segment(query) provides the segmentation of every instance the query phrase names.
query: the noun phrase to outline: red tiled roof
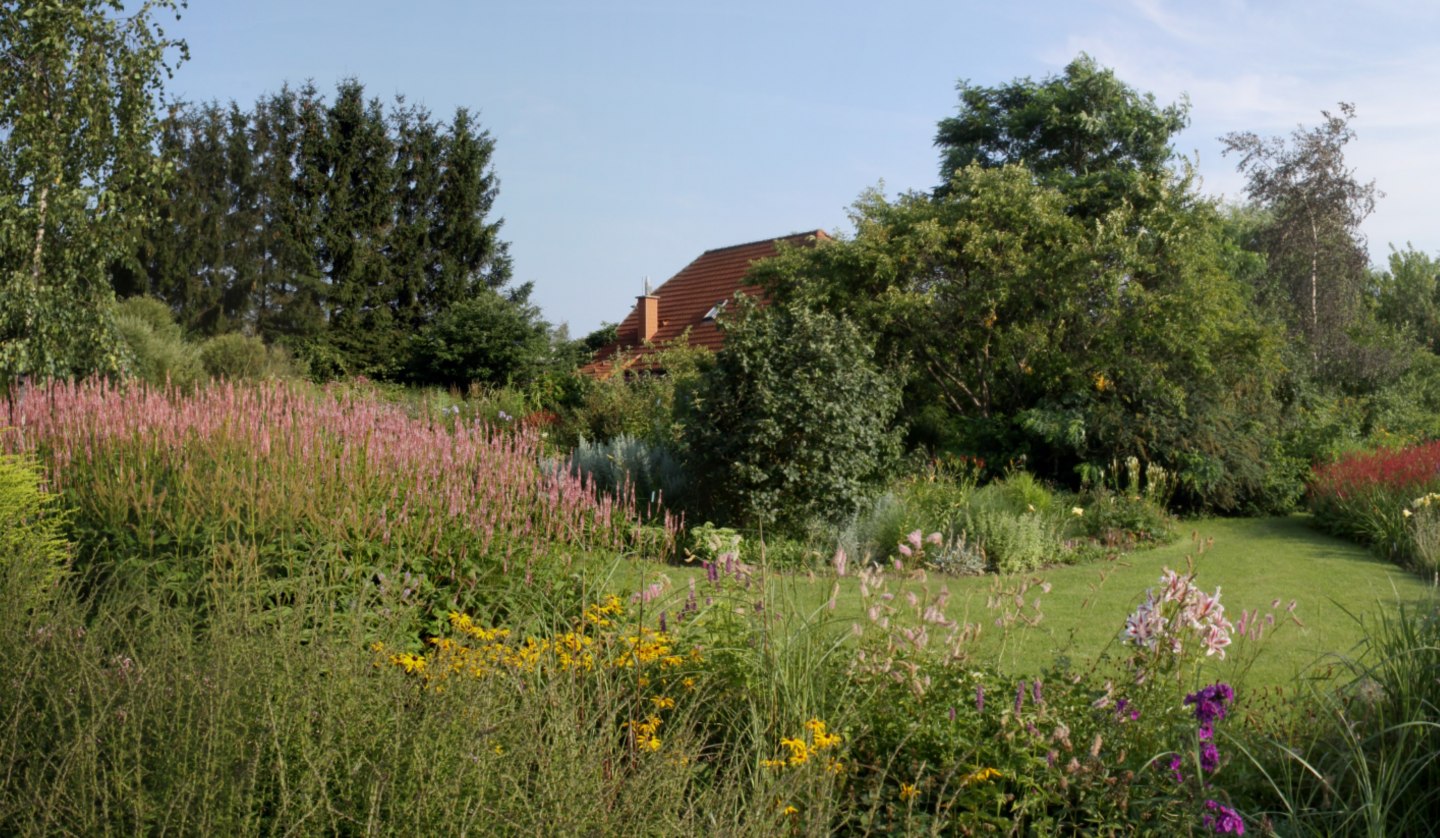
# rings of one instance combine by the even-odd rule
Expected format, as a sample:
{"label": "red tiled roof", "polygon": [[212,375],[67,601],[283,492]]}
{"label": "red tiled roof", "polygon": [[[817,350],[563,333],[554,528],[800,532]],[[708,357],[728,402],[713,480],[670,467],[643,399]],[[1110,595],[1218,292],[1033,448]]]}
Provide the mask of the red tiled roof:
{"label": "red tiled roof", "polygon": [[[704,253],[652,292],[659,300],[658,327],[651,340],[651,345],[660,345],[676,339],[689,330],[689,346],[718,351],[723,343],[723,336],[713,320],[705,317],[716,304],[730,299],[738,290],[756,299],[763,305],[768,302],[762,289],[744,282],[752,264],[776,254],[776,242],[783,241],[798,246],[812,246],[816,241],[830,238],[821,229],[808,232],[710,250]],[[582,373],[603,378],[611,373],[610,358],[622,350],[637,360],[649,354],[639,333],[639,312],[632,301],[629,313],[617,328],[617,340],[599,350],[593,361],[580,369]]]}

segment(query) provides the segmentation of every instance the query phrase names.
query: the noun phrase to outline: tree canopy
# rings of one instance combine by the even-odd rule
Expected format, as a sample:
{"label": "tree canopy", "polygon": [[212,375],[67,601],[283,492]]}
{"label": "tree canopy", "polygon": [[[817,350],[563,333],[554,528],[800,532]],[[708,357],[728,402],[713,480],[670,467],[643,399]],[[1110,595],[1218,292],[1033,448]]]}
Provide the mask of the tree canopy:
{"label": "tree canopy", "polygon": [[1267,283],[1260,289],[1264,299],[1283,313],[1296,333],[1307,342],[1318,371],[1333,378],[1348,371],[1356,353],[1348,331],[1360,313],[1369,255],[1360,225],[1373,212],[1378,193],[1373,182],[1361,183],[1344,161],[1344,147],[1355,138],[1349,122],[1355,117],[1355,106],[1341,102],[1338,114],[1322,111],[1323,123],[1312,128],[1297,128],[1289,138],[1263,138],[1252,132],[1235,132],[1222,137],[1227,153],[1239,156],[1238,169],[1247,176],[1247,196],[1269,214],[1268,223],[1261,229],[1258,245],[1268,260]]}
{"label": "tree canopy", "polygon": [[107,266],[125,256],[153,211],[164,168],[151,152],[162,79],[185,54],[184,43],[167,38],[154,16],[178,8],[173,0],[148,0],[128,13],[122,0],[6,0],[0,4],[0,382],[22,376],[50,376],[121,370],[125,361],[114,326]]}
{"label": "tree canopy", "polygon": [[940,120],[935,143],[941,151],[941,192],[948,190],[955,173],[973,163],[985,167],[1022,166],[1067,195],[1073,208],[1083,214],[1098,214],[1124,201],[1140,203],[1152,198],[1155,184],[1167,179],[1173,157],[1172,138],[1188,124],[1188,102],[1160,107],[1152,94],[1136,91],[1083,53],[1056,75],[1037,82],[1027,77],[991,88],[963,81],[957,85],[960,101],[957,115]]}
{"label": "tree canopy", "polygon": [[1175,473],[1189,502],[1219,510],[1265,505],[1268,488],[1262,464],[1280,429],[1275,386],[1283,366],[1275,333],[1251,305],[1251,288],[1243,281],[1263,269],[1236,244],[1239,221],[1198,196],[1168,141],[1185,124],[1185,106],[1161,107],[1082,55],[1060,77],[985,88],[962,83],[962,113],[942,121],[939,136],[947,185],[936,193],[864,194],[853,209],[854,238],[784,252],[753,274],[781,303],[844,315],[875,341],[880,359],[906,382],[904,415],[912,443],[982,456],[992,462],[1022,461],[1041,474],[1068,482],[1134,456]]}
{"label": "tree canopy", "polygon": [[410,337],[436,322],[452,305],[486,299],[510,280],[508,245],[498,236],[502,222],[490,216],[499,185],[491,161],[495,142],[463,107],[446,123],[399,97],[390,108],[367,96],[360,81],[342,80],[328,102],[312,84],[264,96],[248,112],[235,104],[176,105],[162,125],[160,152],[176,166],[162,216],[146,230],[131,269],[116,272],[116,288],[123,293],[147,292],[168,301],[186,328],[205,335],[243,329],[292,346],[312,361],[352,372],[393,378],[405,370]]}

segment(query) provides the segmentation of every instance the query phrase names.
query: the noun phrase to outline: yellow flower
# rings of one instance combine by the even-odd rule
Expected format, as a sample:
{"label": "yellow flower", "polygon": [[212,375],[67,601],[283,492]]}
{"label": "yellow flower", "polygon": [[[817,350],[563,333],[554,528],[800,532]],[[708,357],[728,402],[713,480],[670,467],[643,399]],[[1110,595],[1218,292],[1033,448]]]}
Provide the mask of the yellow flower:
{"label": "yellow flower", "polygon": [[787,765],[784,759],[765,759],[761,761],[763,767],[778,770],[782,769]]}
{"label": "yellow flower", "polygon": [[965,776],[962,780],[962,785],[970,785],[976,783],[984,782],[991,779],[1003,776],[999,770],[992,767],[985,767]]}
{"label": "yellow flower", "polygon": [[838,775],[844,772],[845,768],[844,764],[840,760],[831,759],[826,762],[826,771]]}
{"label": "yellow flower", "polygon": [[788,805],[783,809],[782,814],[785,816],[791,816],[797,814],[799,810],[795,806],[791,805]]}
{"label": "yellow flower", "polygon": [[790,750],[790,755],[788,761],[790,766],[796,766],[804,764],[810,758],[810,751],[809,747],[804,740],[796,738],[782,738],[780,745]]}
{"label": "yellow flower", "polygon": [[692,677],[685,677],[681,683],[682,687],[687,690],[693,690],[696,685],[695,679]]}
{"label": "yellow flower", "polygon": [[1078,507],[1073,507],[1071,511],[1074,516],[1078,517],[1082,517],[1084,514],[1084,508],[1076,506]]}
{"label": "yellow flower", "polygon": [[653,704],[659,709],[663,710],[668,709],[672,709],[676,706],[674,699],[666,696],[657,696],[650,699]]}
{"label": "yellow flower", "polygon": [[908,783],[902,783],[900,789],[899,796],[902,801],[909,801],[918,796],[919,792],[915,785]]}
{"label": "yellow flower", "polygon": [[408,674],[423,673],[426,668],[426,658],[408,652],[394,655],[389,659],[391,663],[404,669]]}

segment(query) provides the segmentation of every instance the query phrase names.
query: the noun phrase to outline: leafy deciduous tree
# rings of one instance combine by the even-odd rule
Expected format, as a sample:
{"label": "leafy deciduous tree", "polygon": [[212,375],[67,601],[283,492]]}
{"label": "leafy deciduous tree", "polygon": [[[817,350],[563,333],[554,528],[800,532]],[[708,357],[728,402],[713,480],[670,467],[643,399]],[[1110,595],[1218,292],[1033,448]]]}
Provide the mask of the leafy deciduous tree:
{"label": "leafy deciduous tree", "polygon": [[715,363],[681,399],[681,414],[690,475],[705,477],[691,482],[703,508],[720,513],[728,520],[759,524],[769,529],[795,532],[814,519],[832,521],[852,513],[882,478],[899,446],[891,425],[900,401],[898,387],[874,365],[870,348],[855,325],[835,316],[795,306],[758,309],[741,304],[738,318],[724,325],[727,340]]}
{"label": "leafy deciduous tree", "polygon": [[940,193],[948,190],[954,173],[973,163],[988,167],[1022,165],[1067,195],[1071,208],[1083,215],[1097,215],[1126,201],[1138,207],[1156,198],[1156,188],[1170,176],[1169,166],[1174,157],[1171,138],[1188,124],[1188,102],[1160,107],[1151,94],[1136,91],[1083,53],[1058,75],[1037,82],[1025,77],[997,87],[984,87],[961,81],[959,113],[940,122],[935,142],[942,152]]}
{"label": "leafy deciduous tree", "polygon": [[128,13],[122,0],[3,0],[0,4],[0,267],[0,381],[22,376],[51,376],[120,369],[124,361],[113,323],[108,266],[126,257],[152,209],[164,169],[152,153],[156,106],[172,52],[184,57],[184,43],[169,39],[153,20],[157,12],[178,10],[175,0],[148,0]]}
{"label": "leafy deciduous tree", "polygon": [[1361,183],[1344,161],[1344,147],[1356,136],[1349,124],[1355,115],[1354,105],[1340,102],[1338,115],[1322,111],[1323,122],[1314,128],[1297,128],[1289,138],[1263,138],[1252,132],[1235,132],[1222,137],[1226,153],[1239,155],[1238,169],[1248,177],[1248,198],[1269,212],[1270,222],[1260,235],[1261,248],[1268,258],[1268,275],[1261,297],[1282,308],[1295,331],[1304,336],[1321,374],[1344,360],[1352,345],[1346,332],[1359,313],[1369,253],[1359,225],[1373,212],[1379,194],[1373,182]]}

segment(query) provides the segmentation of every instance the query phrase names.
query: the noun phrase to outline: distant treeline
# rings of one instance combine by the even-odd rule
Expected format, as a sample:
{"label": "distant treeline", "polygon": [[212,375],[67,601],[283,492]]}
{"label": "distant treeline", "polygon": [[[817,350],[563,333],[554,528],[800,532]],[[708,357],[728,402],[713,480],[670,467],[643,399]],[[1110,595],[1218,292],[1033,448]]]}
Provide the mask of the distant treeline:
{"label": "distant treeline", "polygon": [[367,96],[360,81],[342,81],[329,102],[310,84],[261,97],[248,111],[235,104],[174,105],[160,123],[159,153],[174,168],[153,224],[145,230],[132,257],[115,266],[111,276],[120,297],[147,293],[167,302],[186,331],[204,336],[242,330],[288,346],[320,374],[344,372],[399,377],[412,353],[412,340],[457,302],[486,298],[491,304],[519,306],[521,319],[537,326],[538,313],[524,304],[528,286],[502,293],[512,274],[507,245],[498,237],[501,221],[488,218],[499,186],[490,161],[495,143],[463,107],[447,122],[436,121],[426,109],[398,98],[390,108]]}

